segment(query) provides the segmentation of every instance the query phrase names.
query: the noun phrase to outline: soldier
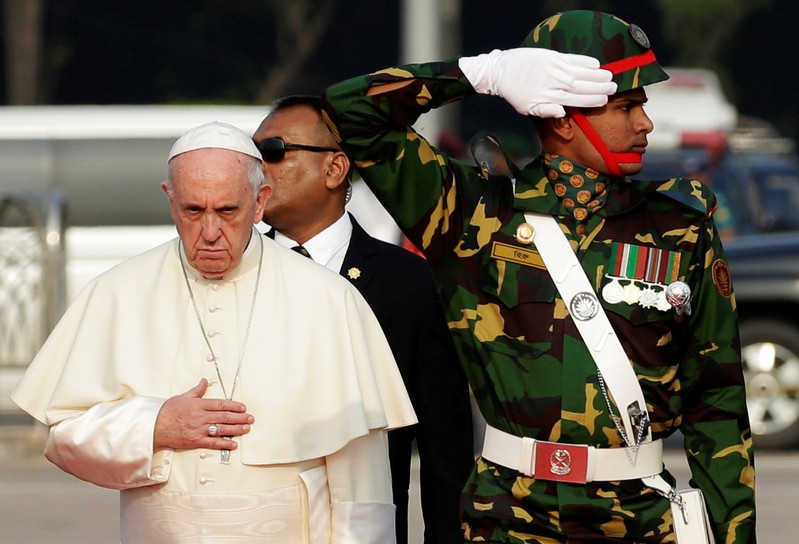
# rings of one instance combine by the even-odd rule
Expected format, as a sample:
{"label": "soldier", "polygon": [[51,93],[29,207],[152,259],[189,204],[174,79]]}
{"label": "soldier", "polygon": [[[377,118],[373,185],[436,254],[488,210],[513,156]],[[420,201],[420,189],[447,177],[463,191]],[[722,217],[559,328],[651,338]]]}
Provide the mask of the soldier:
{"label": "soldier", "polygon": [[[755,542],[754,470],[733,294],[723,250],[713,219],[716,201],[712,192],[694,180],[641,181],[629,178],[639,172],[652,124],[644,111],[646,85],[667,79],[641,29],[606,13],[573,11],[554,15],[534,28],[519,48],[448,61],[396,67],[339,83],[326,90],[323,100],[329,124],[365,180],[433,266],[457,349],[488,429],[482,455],[475,464],[461,502],[465,541],[529,543],[576,542],[675,542],[669,500],[644,483],[654,472],[673,485],[674,477],[662,466],[661,440],[681,430],[694,486],[703,489],[718,542]],[[499,95],[532,119],[544,152],[521,170],[511,164],[512,176],[495,175],[487,168],[458,161],[439,152],[411,128],[421,113],[477,93]],[[553,218],[575,253],[594,293],[582,292],[608,317],[645,399],[643,410],[624,409],[606,384],[616,377],[599,373],[594,358],[604,342],[587,345],[578,329],[581,308],[565,303],[539,251],[543,243],[524,215],[532,212]],[[607,85],[587,73],[593,65],[583,64],[579,96],[558,94],[564,81],[574,80],[575,55],[594,57],[618,87],[605,104],[586,95],[605,92]]]}

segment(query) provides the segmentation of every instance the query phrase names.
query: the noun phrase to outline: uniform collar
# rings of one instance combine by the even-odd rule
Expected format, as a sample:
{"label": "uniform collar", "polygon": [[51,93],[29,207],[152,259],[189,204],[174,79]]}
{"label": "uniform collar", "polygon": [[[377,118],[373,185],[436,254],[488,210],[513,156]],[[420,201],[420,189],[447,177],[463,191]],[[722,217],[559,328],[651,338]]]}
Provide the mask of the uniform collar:
{"label": "uniform collar", "polygon": [[[567,215],[547,176],[548,169],[544,162],[544,157],[542,153],[526,166],[515,181],[514,208],[523,211],[528,211],[557,216],[563,216]],[[644,200],[644,195],[637,182],[626,178],[610,178],[608,188],[608,195],[601,214],[608,216],[612,216],[624,214],[641,204]]]}

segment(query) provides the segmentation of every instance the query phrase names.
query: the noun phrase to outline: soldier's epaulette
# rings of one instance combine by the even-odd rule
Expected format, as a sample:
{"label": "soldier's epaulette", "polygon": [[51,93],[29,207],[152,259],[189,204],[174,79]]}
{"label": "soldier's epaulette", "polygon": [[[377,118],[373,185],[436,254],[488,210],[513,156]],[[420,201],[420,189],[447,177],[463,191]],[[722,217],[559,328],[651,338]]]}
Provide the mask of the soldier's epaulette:
{"label": "soldier's epaulette", "polygon": [[632,180],[640,186],[642,192],[650,195],[654,193],[679,203],[691,210],[703,215],[708,219],[712,216],[718,205],[717,198],[709,187],[697,180],[686,178],[671,178],[673,179],[652,181]]}

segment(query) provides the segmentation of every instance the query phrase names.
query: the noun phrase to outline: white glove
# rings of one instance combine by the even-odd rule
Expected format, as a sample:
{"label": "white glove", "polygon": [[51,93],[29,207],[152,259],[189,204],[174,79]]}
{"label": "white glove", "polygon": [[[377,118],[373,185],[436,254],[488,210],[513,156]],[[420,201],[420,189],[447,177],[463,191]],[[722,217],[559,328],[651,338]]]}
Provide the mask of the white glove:
{"label": "white glove", "polygon": [[501,96],[521,114],[542,117],[563,117],[565,113],[564,106],[585,107],[601,107],[607,103],[608,95],[616,93],[617,85],[612,81],[612,72],[599,68],[599,61],[593,57],[562,53],[545,49],[523,47],[506,50],[498,50],[472,57],[463,57],[458,60],[460,69],[478,93]]}

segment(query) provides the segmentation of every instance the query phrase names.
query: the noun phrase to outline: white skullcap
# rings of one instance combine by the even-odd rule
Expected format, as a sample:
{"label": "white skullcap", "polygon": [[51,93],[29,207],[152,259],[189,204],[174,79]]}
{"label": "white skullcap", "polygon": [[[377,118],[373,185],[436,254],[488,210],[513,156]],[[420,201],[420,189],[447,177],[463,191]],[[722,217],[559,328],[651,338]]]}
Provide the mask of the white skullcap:
{"label": "white skullcap", "polygon": [[207,148],[225,149],[242,153],[262,161],[261,154],[250,136],[238,128],[229,124],[214,121],[190,129],[176,140],[169,153],[168,162],[177,155],[191,151]]}

